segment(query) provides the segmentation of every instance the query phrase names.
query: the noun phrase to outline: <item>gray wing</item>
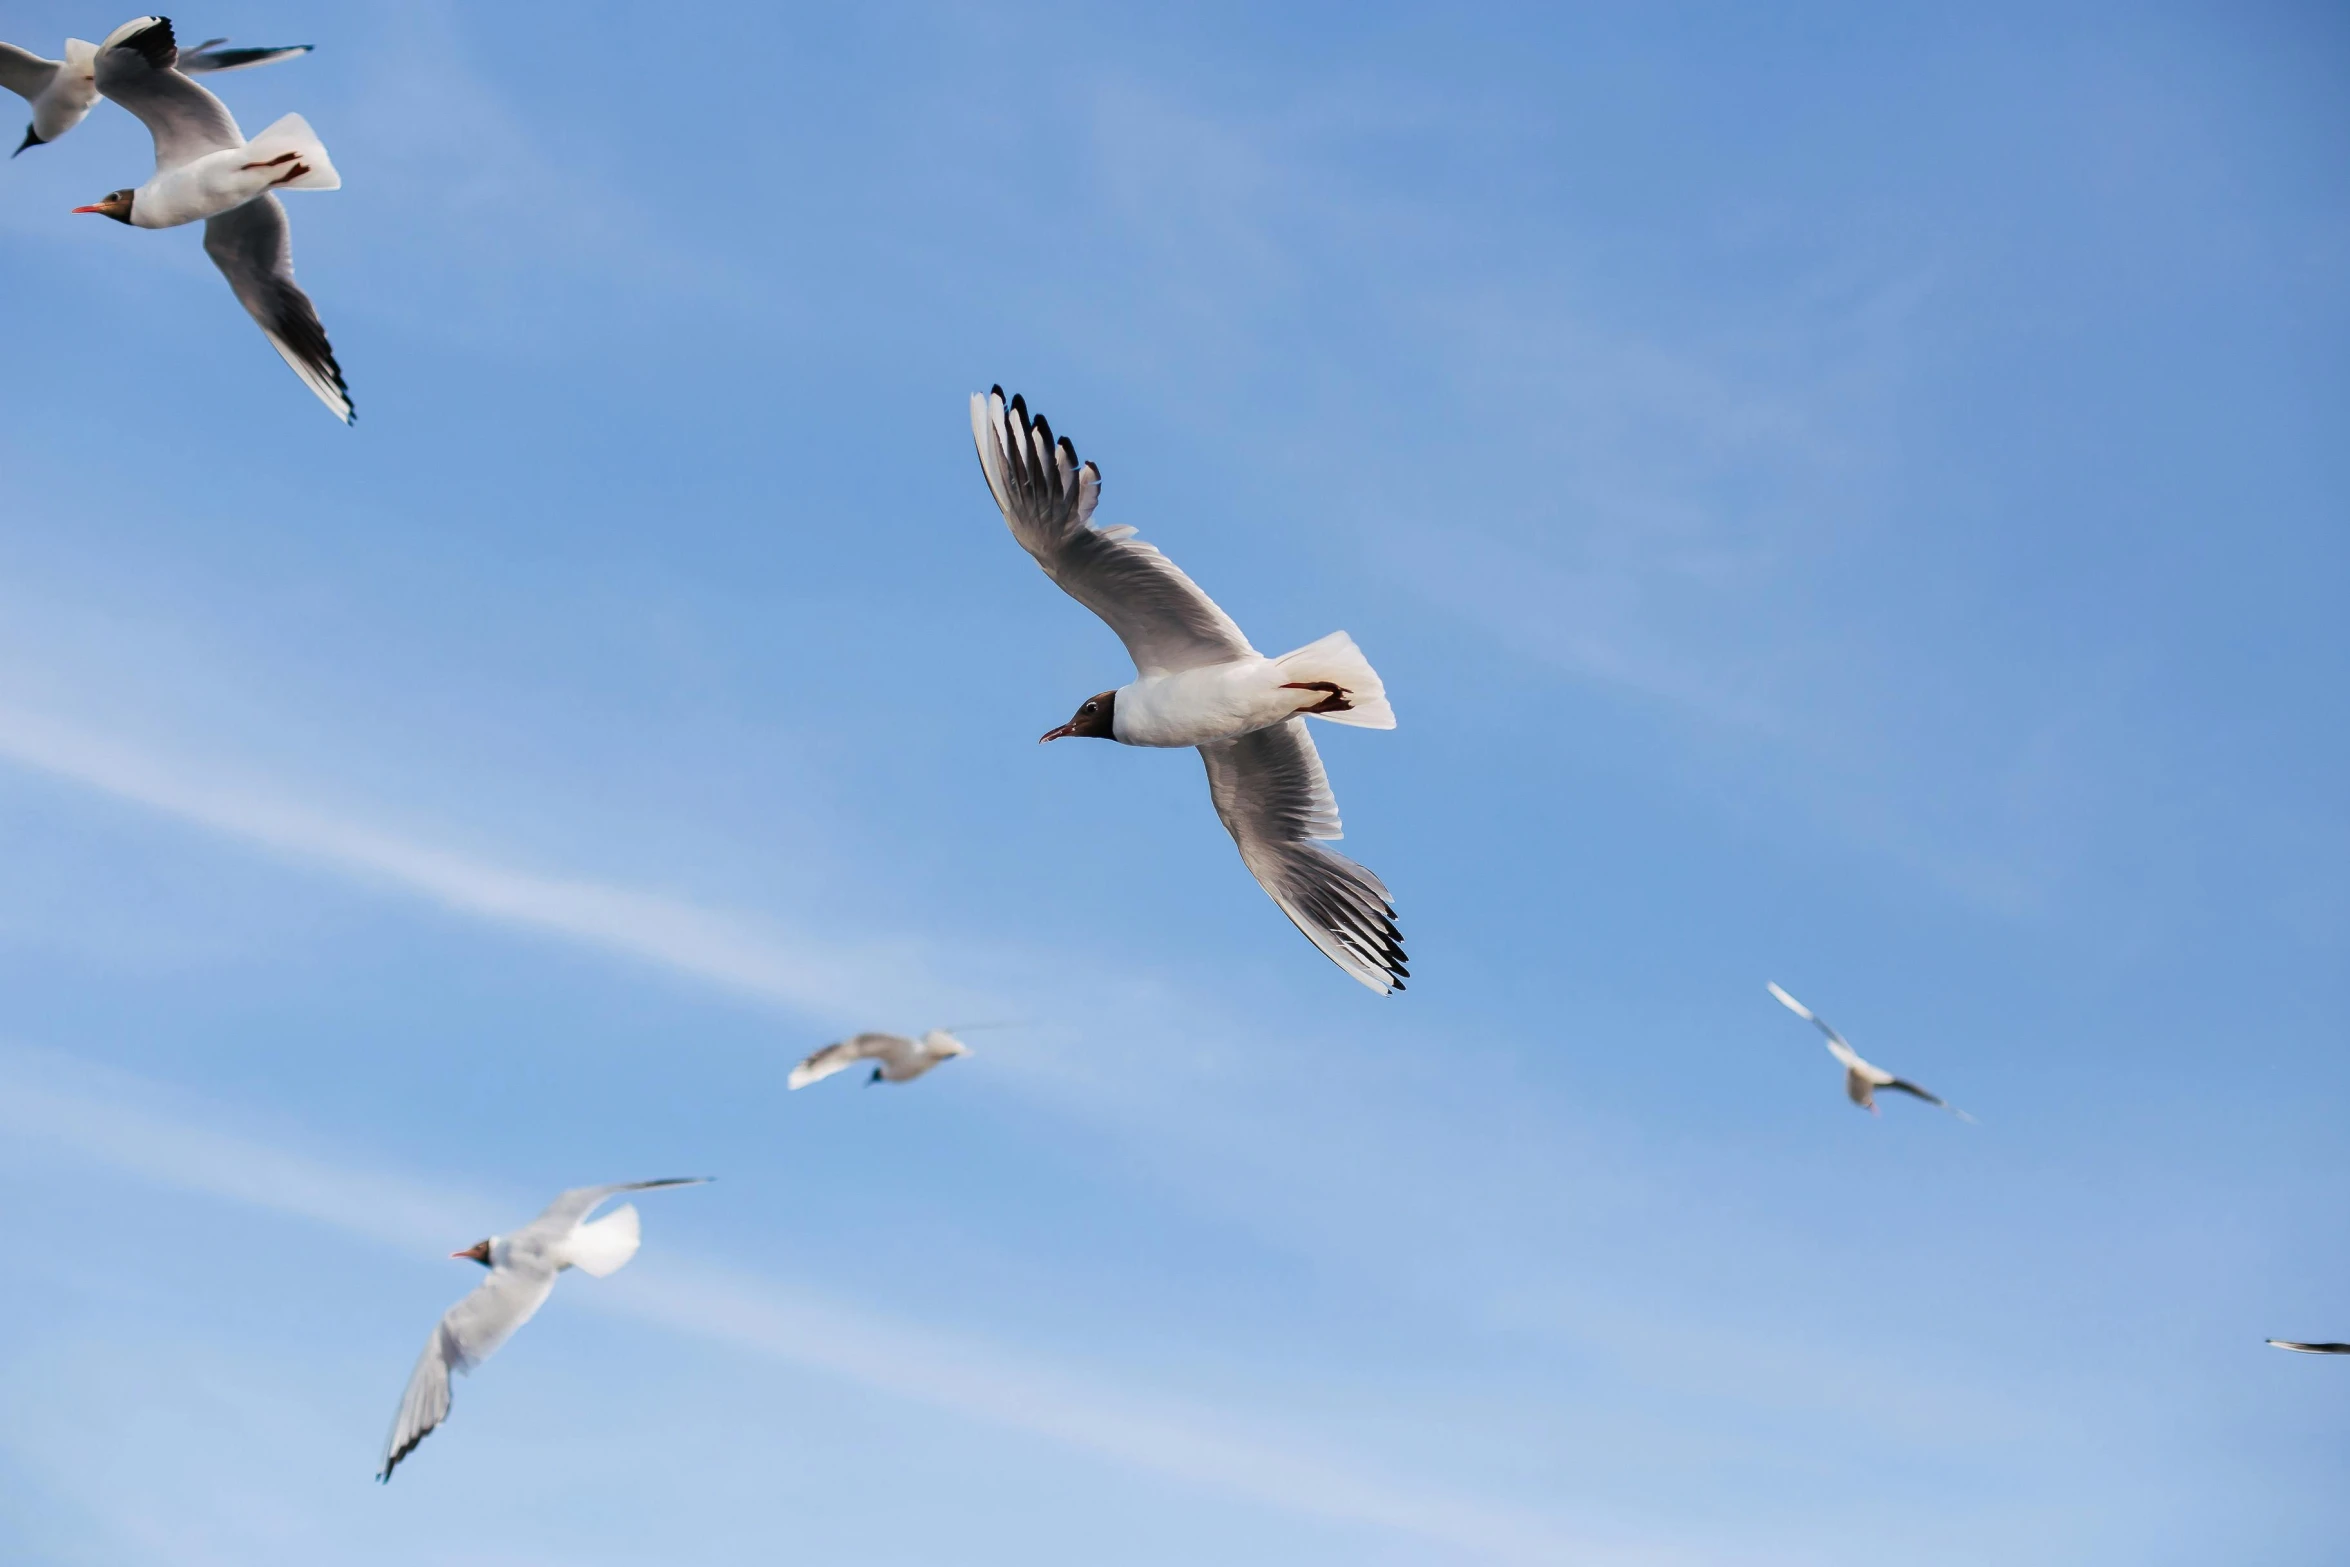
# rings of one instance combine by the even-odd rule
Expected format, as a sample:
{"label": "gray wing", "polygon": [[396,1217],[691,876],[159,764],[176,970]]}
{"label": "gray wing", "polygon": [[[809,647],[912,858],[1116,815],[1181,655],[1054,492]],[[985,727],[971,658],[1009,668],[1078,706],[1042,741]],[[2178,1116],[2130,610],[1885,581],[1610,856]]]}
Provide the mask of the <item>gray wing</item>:
{"label": "gray wing", "polygon": [[1319,758],[1303,719],[1293,718],[1281,724],[1200,747],[1216,811],[1237,844],[1244,863],[1285,914],[1327,956],[1358,981],[1383,994],[1402,989],[1408,972],[1386,887],[1369,870],[1323,848],[1315,841],[1340,838],[1340,819]]}
{"label": "gray wing", "polygon": [[794,1067],[787,1081],[788,1089],[798,1089],[842,1071],[858,1061],[878,1057],[902,1057],[910,1055],[914,1042],[901,1036],[879,1032],[864,1032],[846,1040],[827,1045],[811,1054]]}
{"label": "gray wing", "polygon": [[178,69],[185,74],[222,73],[274,63],[312,51],[313,45],[261,47],[223,48],[228,39],[216,38],[179,52]]}
{"label": "gray wing", "polygon": [[1069,440],[1056,440],[1044,418],[1031,419],[1023,399],[1015,395],[1007,406],[1000,386],[984,398],[973,396],[971,408],[975,442],[986,481],[1016,540],[1057,585],[1104,620],[1125,645],[1139,672],[1146,675],[1184,670],[1247,656],[1254,651],[1235,623],[1177,567],[1152,546],[1133,537],[1132,527],[1097,529],[1089,524],[1101,487],[1098,468],[1090,462],[1080,465]]}
{"label": "gray wing", "polygon": [[293,279],[288,218],[277,196],[268,193],[210,219],[206,222],[204,248],[272,345],[308,387],[347,425],[355,418],[345,380],[312,301]]}
{"label": "gray wing", "polygon": [[709,1182],[709,1177],[669,1178],[568,1189],[551,1202],[528,1226],[525,1233],[546,1229],[566,1233],[606,1200],[621,1193]]}
{"label": "gray wing", "polygon": [[1937,1095],[1909,1081],[1895,1077],[1880,1086],[1909,1094],[1937,1107],[1942,1108],[1963,1120],[1974,1121],[1974,1117],[1952,1105]]}
{"label": "gray wing", "polygon": [[146,125],[155,140],[157,171],[179,167],[212,152],[243,146],[244,140],[232,116],[220,100],[176,69],[177,49],[170,22],[163,18],[145,18],[118,28],[98,54],[95,72],[99,92],[125,107]]}
{"label": "gray wing", "polygon": [[10,44],[0,43],[0,86],[30,101],[45,91],[61,66],[61,62],[52,61]]}
{"label": "gray wing", "polygon": [[388,1481],[394,1467],[446,1418],[451,1404],[450,1373],[467,1372],[485,1360],[540,1308],[551,1291],[555,1275],[553,1269],[499,1267],[470,1294],[445,1313],[411,1373],[386,1444],[379,1481]]}
{"label": "gray wing", "polygon": [[2265,1343],[2280,1349],[2304,1353],[2328,1355],[2350,1355],[2350,1343],[2284,1341],[2269,1339]]}

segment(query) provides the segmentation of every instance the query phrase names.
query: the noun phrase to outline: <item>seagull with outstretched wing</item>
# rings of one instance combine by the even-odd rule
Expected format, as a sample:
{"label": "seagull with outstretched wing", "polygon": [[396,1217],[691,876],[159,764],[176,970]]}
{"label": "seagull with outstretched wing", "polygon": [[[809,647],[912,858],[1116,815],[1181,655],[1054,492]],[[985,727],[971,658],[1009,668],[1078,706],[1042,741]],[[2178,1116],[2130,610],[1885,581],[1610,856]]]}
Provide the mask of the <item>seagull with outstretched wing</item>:
{"label": "seagull with outstretched wing", "polygon": [[795,1065],[787,1080],[787,1088],[794,1091],[865,1061],[875,1062],[867,1084],[912,1082],[948,1059],[971,1054],[969,1047],[947,1030],[934,1029],[918,1038],[870,1031],[824,1046]]}
{"label": "seagull with outstretched wing", "polygon": [[1387,888],[1372,872],[1320,845],[1341,836],[1340,816],[1305,719],[1388,730],[1396,723],[1379,676],[1343,630],[1276,658],[1257,653],[1231,618],[1175,565],[1128,526],[1096,528],[1091,521],[1102,483],[1097,465],[1078,461],[1072,444],[999,387],[971,399],[972,430],[986,482],[1014,537],[1053,582],[1110,625],[1138,669],[1134,682],[1087,698],[1070,721],[1040,738],[1103,737],[1131,746],[1197,747],[1205,763],[1212,802],[1252,875],[1303,934],[1352,978],[1382,995],[1402,989],[1408,971]]}
{"label": "seagull with outstretched wing", "polygon": [[2265,1343],[2282,1350],[2319,1355],[2350,1355],[2350,1343],[2330,1342],[2304,1342],[2267,1339]]}
{"label": "seagull with outstretched wing", "polygon": [[598,1278],[622,1268],[638,1251],[642,1232],[633,1203],[590,1223],[587,1216],[618,1193],[702,1183],[709,1177],[665,1179],[574,1188],[561,1193],[534,1221],[510,1235],[493,1235],[451,1256],[475,1261],[489,1270],[489,1277],[442,1317],[416,1364],[398,1407],[377,1478],[386,1482],[402,1459],[447,1418],[451,1407],[451,1373],[468,1373],[503,1345],[546,1301],[560,1272],[575,1267]]}
{"label": "seagull with outstretched wing", "polygon": [[1815,1025],[1824,1034],[1828,1050],[1844,1066],[1846,1091],[1852,1102],[1876,1115],[1874,1094],[1879,1088],[1903,1092],[1949,1112],[1970,1123],[1975,1118],[1927,1090],[1863,1059],[1828,1023],[1773,982],[1766,982],[1767,991],[1792,1012]]}

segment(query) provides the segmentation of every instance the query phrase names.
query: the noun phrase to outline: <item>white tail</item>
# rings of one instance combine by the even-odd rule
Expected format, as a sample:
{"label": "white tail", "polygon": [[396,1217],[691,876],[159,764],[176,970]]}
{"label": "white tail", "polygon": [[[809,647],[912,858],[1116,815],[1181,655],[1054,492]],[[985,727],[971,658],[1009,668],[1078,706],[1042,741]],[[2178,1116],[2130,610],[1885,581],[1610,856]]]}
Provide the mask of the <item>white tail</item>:
{"label": "white tail", "polygon": [[596,1277],[608,1276],[623,1266],[635,1255],[641,1244],[641,1231],[638,1213],[631,1203],[596,1221],[580,1226],[570,1237],[566,1251],[570,1264]]}
{"label": "white tail", "polygon": [[245,151],[253,157],[248,161],[265,162],[288,152],[296,155],[290,167],[300,166],[305,172],[272,187],[279,190],[339,190],[341,181],[323,144],[300,114],[287,114],[247,142]]}
{"label": "white tail", "polygon": [[[1394,729],[1396,721],[1379,677],[1347,633],[1340,630],[1274,660],[1284,682],[1309,687],[1299,693],[1305,710],[1312,716],[1343,724],[1379,729]],[[1331,706],[1319,711],[1312,704],[1316,686],[1327,685],[1337,690],[1322,693]]]}

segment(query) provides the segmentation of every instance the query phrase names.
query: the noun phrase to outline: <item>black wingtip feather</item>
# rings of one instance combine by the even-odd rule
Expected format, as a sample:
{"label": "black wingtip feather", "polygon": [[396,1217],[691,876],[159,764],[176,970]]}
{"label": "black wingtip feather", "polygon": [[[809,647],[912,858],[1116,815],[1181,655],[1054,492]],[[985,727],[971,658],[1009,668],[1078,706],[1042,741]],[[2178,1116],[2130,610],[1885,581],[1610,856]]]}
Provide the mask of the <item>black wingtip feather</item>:
{"label": "black wingtip feather", "polygon": [[167,17],[159,17],[155,22],[124,40],[118,47],[130,49],[140,54],[150,66],[158,70],[170,68],[176,62],[177,48],[171,20]]}

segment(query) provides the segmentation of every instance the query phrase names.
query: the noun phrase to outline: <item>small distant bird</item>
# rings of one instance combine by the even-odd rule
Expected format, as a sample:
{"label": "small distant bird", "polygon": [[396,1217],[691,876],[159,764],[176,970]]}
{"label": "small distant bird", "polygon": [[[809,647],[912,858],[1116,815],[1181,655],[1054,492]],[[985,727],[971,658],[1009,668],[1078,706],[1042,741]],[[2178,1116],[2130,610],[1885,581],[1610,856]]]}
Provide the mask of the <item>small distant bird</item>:
{"label": "small distant bird", "polygon": [[1875,1090],[1882,1088],[1904,1092],[1945,1110],[1970,1123],[1974,1118],[1927,1090],[1864,1060],[1829,1024],[1773,982],[1765,982],[1769,993],[1795,1014],[1814,1024],[1825,1036],[1830,1053],[1846,1068],[1845,1084],[1848,1097],[1859,1106],[1876,1115]]}
{"label": "small distant bird", "polygon": [[787,1088],[794,1091],[868,1059],[878,1063],[867,1080],[868,1086],[878,1082],[905,1083],[918,1078],[949,1058],[971,1054],[969,1047],[944,1029],[934,1029],[917,1039],[881,1032],[866,1032],[826,1046],[803,1059],[788,1076]]}
{"label": "small distant bird", "polygon": [[495,1352],[547,1299],[558,1273],[573,1266],[600,1278],[623,1267],[640,1248],[640,1224],[633,1203],[591,1223],[586,1217],[616,1193],[703,1183],[706,1178],[677,1178],[576,1188],[564,1191],[531,1223],[510,1236],[492,1236],[450,1255],[475,1261],[489,1269],[489,1278],[444,1315],[414,1368],[394,1421],[377,1479],[387,1482],[395,1466],[447,1417],[451,1405],[450,1372],[468,1373]]}
{"label": "small distant bird", "polygon": [[1318,845],[1342,836],[1338,811],[1304,717],[1387,730],[1396,724],[1379,676],[1343,630],[1273,659],[1258,653],[1231,619],[1175,565],[1128,526],[1099,529],[1090,525],[1102,482],[1096,464],[1078,462],[1072,444],[998,387],[971,400],[972,429],[985,479],[1015,538],[1057,585],[1104,620],[1124,643],[1139,673],[1134,682],[1087,698],[1070,721],[1039,738],[1098,737],[1138,746],[1197,747],[1205,762],[1213,804],[1252,874],[1300,931],[1349,975],[1382,995],[1401,989],[1408,972],[1387,889],[1370,871]]}
{"label": "small distant bird", "polygon": [[[72,37],[65,42],[65,60],[54,61],[0,42],[0,85],[30,101],[33,118],[15,153],[56,140],[81,122],[101,95],[94,76],[98,46]],[[194,51],[181,51],[178,69],[187,74],[230,71],[271,63],[310,51],[311,45],[258,48],[223,49],[226,39],[212,39]]]}
{"label": "small distant bird", "polygon": [[2328,1342],[2303,1342],[2266,1339],[2266,1343],[2279,1349],[2309,1354],[2328,1355],[2350,1355],[2350,1343]]}
{"label": "small distant bird", "polygon": [[98,50],[95,80],[100,91],[129,110],[151,129],[156,149],[156,173],[141,187],[119,190],[74,212],[104,215],[128,225],[155,230],[206,219],[205,250],[281,357],[338,418],[349,424],[354,414],[346,383],[311,299],[294,283],[288,221],[276,190],[337,190],[341,183],[322,144],[301,115],[286,115],[248,143],[222,102],[177,68],[178,53],[169,20],[148,16],[119,27]]}

